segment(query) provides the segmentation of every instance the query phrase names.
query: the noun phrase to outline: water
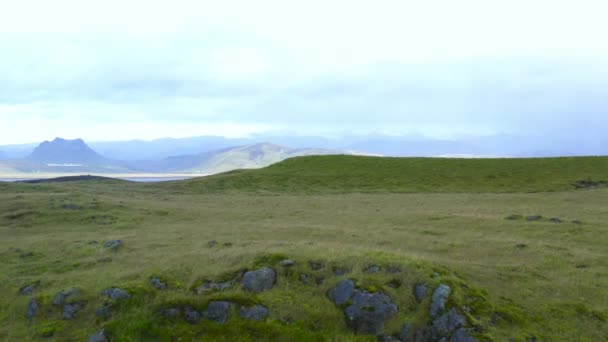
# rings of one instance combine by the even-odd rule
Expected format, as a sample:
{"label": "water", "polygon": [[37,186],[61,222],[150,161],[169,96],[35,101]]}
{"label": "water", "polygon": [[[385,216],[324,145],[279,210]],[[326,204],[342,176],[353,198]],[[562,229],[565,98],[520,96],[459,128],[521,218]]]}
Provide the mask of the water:
{"label": "water", "polygon": [[[191,177],[135,177],[131,178],[116,178],[119,179],[136,182],[161,182],[170,181],[183,180],[193,178]],[[27,180],[31,180],[33,179],[15,178],[0,178],[0,182],[14,182]]]}

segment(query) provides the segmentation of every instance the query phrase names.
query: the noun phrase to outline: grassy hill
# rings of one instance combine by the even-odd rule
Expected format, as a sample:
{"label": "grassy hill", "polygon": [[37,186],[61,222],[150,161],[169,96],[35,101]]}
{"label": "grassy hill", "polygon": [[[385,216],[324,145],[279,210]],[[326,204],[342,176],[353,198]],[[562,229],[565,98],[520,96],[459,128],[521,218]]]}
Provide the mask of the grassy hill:
{"label": "grassy hill", "polygon": [[[606,179],[606,158],[577,158],[498,160],[407,159],[331,156],[294,158],[261,170],[236,171],[194,180],[144,185],[111,179],[37,184],[0,184],[0,341],[82,341],[101,329],[111,333],[114,341],[376,341],[377,337],[354,333],[346,323],[344,313],[328,299],[327,292],[343,279],[353,279],[361,290],[384,293],[396,302],[400,311],[384,326],[387,334],[399,333],[404,323],[410,323],[413,331],[428,328],[431,292],[419,303],[413,296],[414,285],[424,283],[432,290],[442,283],[453,288],[447,304],[465,315],[469,333],[480,341],[604,341],[608,333],[608,225],[608,191],[599,181]],[[222,325],[207,319],[192,325],[181,316],[170,318],[161,316],[164,309],[189,307],[203,311],[211,301],[228,301],[234,304],[229,321]],[[273,267],[279,276],[274,288],[261,293],[247,292],[240,284],[242,272],[264,266]],[[79,291],[67,300],[82,306],[73,319],[63,319],[64,307],[52,304],[57,293],[73,287]],[[266,306],[271,314],[263,321],[249,321],[240,317],[238,308],[258,304]],[[112,286],[126,290],[132,298],[120,302],[109,299],[101,293]],[[205,284],[237,279],[228,290],[196,290]],[[26,318],[27,303],[34,298],[40,307],[34,319]],[[125,245],[114,251],[103,246],[107,240],[121,239]],[[156,290],[150,283],[157,276],[169,286],[166,290]],[[592,187],[587,191],[574,190],[576,180],[596,181],[579,184]],[[278,263],[287,257],[296,263],[288,269]],[[382,267],[378,273],[367,272],[370,264]],[[36,289],[30,294],[19,293],[29,284]],[[99,316],[97,311],[108,306],[109,315]]]}
{"label": "grassy hill", "polygon": [[397,158],[334,155],[330,156],[309,156],[292,158],[259,170],[240,170],[208,177],[173,183],[155,185],[163,188],[191,192],[227,192],[324,193],[434,192],[527,192],[564,191],[582,187],[605,186],[608,179],[608,157],[581,157],[514,159],[455,159],[433,158]]}

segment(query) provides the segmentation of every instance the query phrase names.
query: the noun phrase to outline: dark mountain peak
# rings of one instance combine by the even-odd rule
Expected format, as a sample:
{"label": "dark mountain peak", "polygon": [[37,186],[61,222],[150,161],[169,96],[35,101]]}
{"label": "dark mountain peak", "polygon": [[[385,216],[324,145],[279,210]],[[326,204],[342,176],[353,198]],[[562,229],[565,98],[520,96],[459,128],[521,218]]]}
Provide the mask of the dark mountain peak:
{"label": "dark mountain peak", "polygon": [[93,150],[81,139],[69,140],[57,137],[52,141],[46,141],[40,144],[28,157],[28,159],[42,163],[53,164],[81,164],[86,165],[102,163],[106,160]]}

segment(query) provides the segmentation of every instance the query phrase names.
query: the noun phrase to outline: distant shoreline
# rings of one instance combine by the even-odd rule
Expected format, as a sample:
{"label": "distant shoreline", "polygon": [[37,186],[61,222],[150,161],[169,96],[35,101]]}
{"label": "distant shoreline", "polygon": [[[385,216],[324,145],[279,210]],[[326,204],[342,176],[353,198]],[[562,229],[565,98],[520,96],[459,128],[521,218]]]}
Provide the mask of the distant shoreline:
{"label": "distant shoreline", "polygon": [[62,177],[77,176],[87,175],[104,177],[122,179],[128,178],[129,179],[140,179],[171,178],[180,178],[187,179],[208,176],[208,174],[178,174],[180,173],[172,174],[169,173],[165,174],[143,173],[136,174],[138,173],[129,174],[131,173],[0,173],[0,179],[32,180],[37,179],[46,179]]}

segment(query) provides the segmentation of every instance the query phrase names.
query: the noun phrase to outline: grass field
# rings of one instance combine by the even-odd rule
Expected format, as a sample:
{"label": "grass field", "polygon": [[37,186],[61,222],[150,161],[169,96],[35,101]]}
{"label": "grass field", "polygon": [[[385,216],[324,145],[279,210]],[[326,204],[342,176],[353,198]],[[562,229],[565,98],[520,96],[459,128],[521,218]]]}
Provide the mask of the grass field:
{"label": "grass field", "polygon": [[[354,335],[345,325],[343,315],[324,295],[342,278],[354,278],[361,287],[383,291],[397,301],[401,312],[387,325],[386,332],[395,333],[405,321],[420,325],[427,321],[429,298],[417,305],[410,289],[419,281],[434,286],[443,282],[453,286],[452,305],[472,307],[470,318],[479,340],[508,341],[607,341],[608,329],[608,190],[601,181],[608,180],[608,158],[579,158],[503,160],[402,159],[334,156],[297,158],[260,170],[239,171],[193,180],[154,184],[138,184],[112,180],[53,184],[0,184],[0,340],[15,341],[37,340],[52,333],[51,341],[81,341],[105,327],[117,341],[191,340],[374,341],[374,337]],[[194,326],[179,320],[166,320],[156,314],[162,307],[186,303],[198,308],[217,298],[245,304],[264,303],[272,312],[265,322],[248,322],[236,314],[224,327],[207,321]],[[280,270],[276,288],[253,296],[237,286],[225,292],[198,295],[191,290],[205,279],[224,279],[238,270],[268,265]],[[86,305],[74,321],[61,320],[61,310],[49,304],[56,292],[75,286]],[[114,285],[132,292],[133,298],[114,307],[110,319],[99,319],[94,312],[103,302],[101,291]],[[18,294],[20,287],[36,283],[35,295],[42,309],[32,321],[24,317],[29,297]],[[368,265],[399,266],[402,272],[367,274],[361,271]],[[103,249],[100,244],[109,239],[122,239],[126,245],[115,253]],[[299,272],[326,278],[322,284],[303,284],[298,279]],[[169,291],[156,291],[150,285],[151,276],[161,276],[169,285]],[[298,262],[287,274],[276,263],[287,256]],[[351,270],[343,277],[333,275],[332,265]],[[327,266],[313,272],[307,262],[319,261]],[[530,223],[523,217],[542,214],[543,218]],[[402,285],[396,289],[386,286],[392,281]],[[588,189],[575,189],[577,184],[587,184]],[[563,223],[550,222],[551,217],[559,217]],[[212,248],[207,244],[211,239],[219,243]]]}

